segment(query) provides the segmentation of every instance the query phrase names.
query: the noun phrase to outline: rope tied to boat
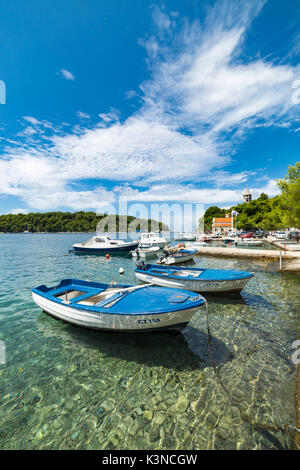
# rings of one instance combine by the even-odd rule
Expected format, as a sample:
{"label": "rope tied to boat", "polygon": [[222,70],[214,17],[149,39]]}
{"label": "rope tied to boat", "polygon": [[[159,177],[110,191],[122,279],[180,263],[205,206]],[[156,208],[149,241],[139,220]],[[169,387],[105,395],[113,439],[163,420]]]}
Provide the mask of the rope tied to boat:
{"label": "rope tied to boat", "polygon": [[206,313],[207,330],[208,340],[208,345],[209,345],[212,339],[212,336],[210,331],[209,320],[209,309],[207,300],[203,297],[202,298],[204,301]]}

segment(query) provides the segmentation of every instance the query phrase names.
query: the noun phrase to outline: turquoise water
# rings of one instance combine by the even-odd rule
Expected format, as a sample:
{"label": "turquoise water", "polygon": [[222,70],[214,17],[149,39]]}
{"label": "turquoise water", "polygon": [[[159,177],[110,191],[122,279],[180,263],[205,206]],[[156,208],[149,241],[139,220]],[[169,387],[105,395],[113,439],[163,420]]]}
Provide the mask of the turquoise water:
{"label": "turquoise water", "polygon": [[[205,309],[200,309],[183,333],[114,334],[88,331],[58,321],[46,315],[31,300],[31,288],[42,283],[53,285],[63,278],[74,277],[110,282],[135,283],[134,262],[131,258],[112,258],[108,261],[101,257],[65,255],[73,243],[87,240],[88,234],[17,234],[0,236],[0,338],[6,345],[6,364],[0,364],[0,449],[292,449],[294,437],[287,426],[295,424],[295,366],[291,363],[292,342],[299,337],[300,282],[298,275],[275,273],[276,265],[233,259],[198,258],[196,263],[204,267],[245,269],[255,272],[256,276],[250,281],[241,295],[209,296],[209,325],[213,339],[209,347]],[[119,275],[119,267],[125,268],[124,276]]]}

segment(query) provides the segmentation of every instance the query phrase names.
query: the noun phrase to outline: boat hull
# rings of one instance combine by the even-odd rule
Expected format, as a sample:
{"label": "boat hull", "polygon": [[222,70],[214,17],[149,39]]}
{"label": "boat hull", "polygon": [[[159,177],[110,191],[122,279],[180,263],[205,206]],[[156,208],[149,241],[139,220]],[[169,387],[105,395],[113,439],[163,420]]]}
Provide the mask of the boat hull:
{"label": "boat hull", "polygon": [[179,264],[185,262],[193,260],[195,254],[190,254],[192,255],[183,255],[179,257],[171,256],[168,257],[166,262],[163,264],[170,265],[175,264]]}
{"label": "boat hull", "polygon": [[172,329],[179,330],[183,328],[188,324],[192,317],[199,308],[199,306],[182,310],[165,313],[154,314],[119,314],[97,313],[76,309],[64,304],[59,304],[48,299],[32,291],[33,301],[44,311],[55,318],[77,326],[104,331],[125,332],[144,332],[158,330]]}
{"label": "boat hull", "polygon": [[235,280],[200,280],[172,279],[164,277],[155,276],[148,274],[136,271],[136,277],[141,281],[145,283],[150,283],[164,287],[178,288],[191,291],[202,293],[221,293],[225,292],[229,293],[234,292],[240,292],[245,286],[251,277],[247,278]]}
{"label": "boat hull", "polygon": [[181,254],[172,254],[172,253],[157,262],[158,264],[162,264],[169,265],[178,264],[190,261],[192,261],[194,257],[197,253],[196,249],[189,252]]}
{"label": "boat hull", "polygon": [[151,240],[151,245],[157,247],[161,248],[161,249],[165,247],[168,243],[167,241],[161,242],[152,242]]}
{"label": "boat hull", "polygon": [[127,244],[124,246],[120,245],[120,246],[113,247],[99,248],[95,248],[80,246],[73,245],[73,249],[69,251],[76,253],[95,254],[126,254],[132,250],[135,250],[138,246],[138,242],[135,243]]}
{"label": "boat hull", "polygon": [[151,252],[147,252],[139,251],[139,256],[144,259],[156,258],[158,253],[159,253],[159,249],[158,251]]}

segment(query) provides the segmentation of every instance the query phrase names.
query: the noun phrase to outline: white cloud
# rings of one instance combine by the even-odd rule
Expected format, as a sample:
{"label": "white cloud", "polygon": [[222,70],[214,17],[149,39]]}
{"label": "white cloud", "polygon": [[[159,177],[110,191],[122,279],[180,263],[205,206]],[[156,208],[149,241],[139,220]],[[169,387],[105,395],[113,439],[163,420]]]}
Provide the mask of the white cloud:
{"label": "white cloud", "polygon": [[[239,2],[218,2],[201,25],[196,22],[179,26],[180,18],[154,7],[153,12],[156,33],[143,42],[147,50],[150,78],[140,85],[142,103],[140,109],[121,122],[119,110],[112,109],[106,113],[98,113],[101,121],[92,128],[75,127],[67,133],[47,122],[26,115],[22,118],[31,124],[23,133],[23,139],[29,138],[23,148],[9,148],[0,162],[1,192],[19,196],[31,207],[41,209],[65,206],[79,209],[97,207],[106,201],[111,202],[121,187],[124,195],[132,200],[186,201],[225,204],[241,200],[242,189],[228,189],[244,183],[253,173],[246,170],[231,174],[224,169],[231,159],[237,141],[246,135],[247,131],[258,126],[273,126],[290,127],[298,112],[291,99],[293,81],[300,69],[289,65],[280,65],[264,59],[247,61],[240,56],[247,29],[265,2],[244,1],[242,9]],[[72,182],[89,178],[112,181],[118,185],[109,192],[101,185],[94,191],[79,191],[69,186]],[[39,145],[33,145],[31,140],[37,128],[44,141]],[[58,73],[68,80],[74,80],[75,76],[65,68]],[[271,195],[275,185],[270,181],[264,191]],[[45,129],[62,131],[51,136],[44,134]],[[77,116],[83,120],[89,118],[88,114],[78,111]],[[207,183],[214,184],[214,189],[204,187]],[[121,186],[125,181],[131,186]],[[128,98],[134,94],[128,91]]]}
{"label": "white cloud", "polygon": [[41,122],[36,119],[35,117],[29,116],[23,116],[23,119],[28,122],[32,124],[33,125],[37,125],[41,123]]}
{"label": "white cloud", "polygon": [[119,115],[117,111],[115,110],[111,110],[110,112],[106,113],[99,113],[98,115],[102,121],[103,121],[106,123],[112,123],[118,121],[119,121]]}
{"label": "white cloud", "polygon": [[75,76],[69,71],[66,69],[63,68],[57,73],[67,80],[73,80],[71,81],[75,80]]}
{"label": "white cloud", "polygon": [[[228,10],[223,19],[220,11],[214,24],[211,14],[202,28],[196,23],[186,26],[182,36],[182,50],[174,56],[168,48],[163,48],[151,64],[154,71],[153,78],[143,85],[143,91],[145,95],[145,103],[153,114],[168,114],[169,121],[178,125],[182,123],[196,132],[203,132],[203,128],[208,129],[207,133],[213,141],[218,133],[243,125],[253,126],[257,120],[272,120],[272,125],[279,123],[284,115],[298,112],[291,102],[291,84],[299,68],[288,66],[278,66],[271,62],[260,60],[245,62],[238,60],[238,54],[244,39],[247,23],[245,14],[238,14],[229,29],[226,25],[226,20],[230,12],[227,1]],[[253,17],[249,15],[248,24]],[[152,43],[157,44],[156,37]],[[147,47],[152,48],[148,41]]]}
{"label": "white cloud", "polygon": [[90,119],[90,115],[86,113],[79,111],[77,111],[76,116],[80,118],[81,119]]}
{"label": "white cloud", "polygon": [[9,211],[9,214],[27,214],[29,212],[28,209],[18,208],[14,209],[13,209]]}
{"label": "white cloud", "polygon": [[138,93],[134,90],[130,90],[126,91],[125,95],[125,99],[127,100],[131,100],[130,99],[138,97]]}

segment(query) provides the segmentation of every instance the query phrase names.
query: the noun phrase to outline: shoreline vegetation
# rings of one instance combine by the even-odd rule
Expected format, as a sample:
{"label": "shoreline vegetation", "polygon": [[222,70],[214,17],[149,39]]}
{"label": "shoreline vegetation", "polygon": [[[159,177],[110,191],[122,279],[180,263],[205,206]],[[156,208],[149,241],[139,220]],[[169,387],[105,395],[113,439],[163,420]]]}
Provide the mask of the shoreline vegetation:
{"label": "shoreline vegetation", "polygon": [[280,205],[281,201],[281,196],[277,196],[270,198],[263,192],[260,197],[249,202],[242,203],[233,206],[227,209],[223,209],[216,206],[210,206],[205,212],[204,216],[199,222],[204,224],[204,231],[211,231],[212,227],[213,218],[220,217],[224,217],[227,213],[231,216],[231,212],[234,211],[238,212],[237,223],[237,228],[240,229],[247,230],[260,229],[268,231],[277,229],[283,226],[283,221],[281,215]]}
{"label": "shoreline vegetation", "polygon": [[234,211],[238,213],[237,221],[237,229],[250,230],[259,229],[269,231],[294,227],[300,227],[300,162],[296,162],[294,166],[288,166],[288,174],[282,179],[277,180],[277,186],[280,190],[281,194],[270,198],[267,194],[263,193],[256,199],[251,201],[238,204],[226,209],[222,209],[216,206],[210,206],[206,211],[204,215],[199,221],[199,225],[204,226],[204,231],[208,231],[212,229],[213,218],[220,217],[225,217],[226,214]]}
{"label": "shoreline vegetation", "polygon": [[97,228],[102,232],[126,232],[149,231],[165,231],[169,230],[168,226],[162,223],[152,219],[144,219],[136,218],[132,216],[97,214],[94,212],[77,211],[79,212],[61,212],[29,213],[8,214],[0,215],[0,233],[22,233],[26,232],[37,233],[94,233]]}

